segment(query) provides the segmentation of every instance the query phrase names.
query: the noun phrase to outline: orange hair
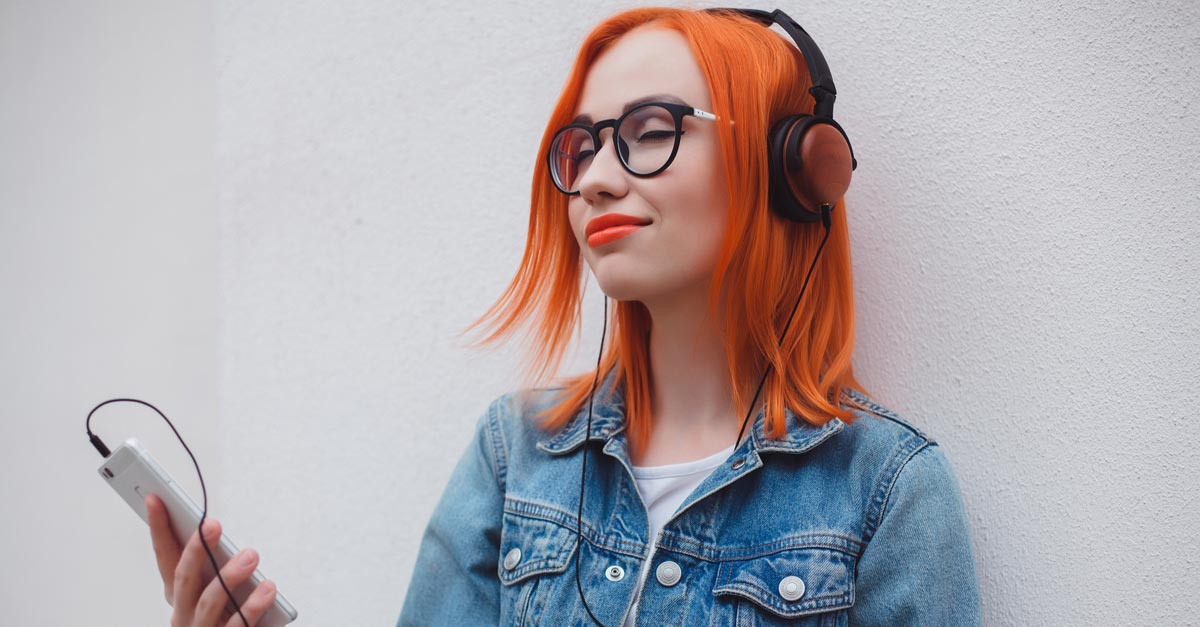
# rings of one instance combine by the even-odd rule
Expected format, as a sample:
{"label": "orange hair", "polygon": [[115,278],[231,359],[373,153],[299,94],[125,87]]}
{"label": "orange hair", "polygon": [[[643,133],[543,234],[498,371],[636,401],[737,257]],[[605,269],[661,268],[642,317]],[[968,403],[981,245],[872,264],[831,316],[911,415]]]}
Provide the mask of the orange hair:
{"label": "orange hair", "polygon": [[[494,305],[462,333],[484,324],[491,332],[473,345],[493,344],[512,335],[518,326],[532,324],[533,340],[523,371],[527,382],[540,382],[559,368],[570,339],[580,320],[584,279],[581,253],[568,220],[568,197],[555,189],[544,160],[554,133],[573,119],[584,82],[592,63],[625,33],[644,24],[675,30],[684,35],[707,81],[717,122],[728,192],[728,227],[715,268],[708,301],[708,316],[718,314],[739,423],[748,408],[767,363],[772,367],[763,390],[768,430],[776,438],[786,432],[784,406],[817,426],[835,417],[852,421],[852,411],[840,405],[842,387],[862,389],[853,375],[854,308],[849,240],[843,200],[833,209],[830,236],[782,346],[780,336],[797,299],[805,275],[824,233],[819,224],[795,224],[768,210],[768,138],[771,123],[787,115],[811,111],[810,80],[802,56],[792,43],[760,24],[732,13],[668,8],[641,8],[618,13],[601,22],[586,38],[545,129],[535,162],[526,246],[517,274]],[[638,301],[618,301],[609,321],[613,338],[598,365],[601,379],[618,367],[617,380],[625,384],[626,424],[631,448],[635,451],[649,439],[651,420],[648,339],[651,319],[647,308]],[[539,416],[547,430],[562,426],[588,399],[595,372],[560,379],[556,403]]]}

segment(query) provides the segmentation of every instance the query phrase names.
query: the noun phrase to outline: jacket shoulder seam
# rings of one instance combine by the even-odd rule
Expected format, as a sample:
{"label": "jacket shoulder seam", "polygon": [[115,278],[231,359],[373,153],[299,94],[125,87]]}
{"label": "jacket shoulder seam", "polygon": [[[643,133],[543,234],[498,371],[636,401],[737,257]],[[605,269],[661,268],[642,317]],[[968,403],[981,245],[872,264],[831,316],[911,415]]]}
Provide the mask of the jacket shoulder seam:
{"label": "jacket shoulder seam", "polygon": [[916,437],[907,440],[897,447],[887,466],[895,469],[885,474],[871,501],[865,518],[862,536],[863,540],[863,550],[867,546],[884,518],[895,486],[901,474],[911,460],[922,451],[937,444],[917,432]]}
{"label": "jacket shoulder seam", "polygon": [[932,443],[936,441],[920,429],[907,421],[894,411],[877,403],[870,397],[852,388],[843,388],[843,395],[856,407],[877,417],[886,419],[910,432],[914,436],[925,439]]}

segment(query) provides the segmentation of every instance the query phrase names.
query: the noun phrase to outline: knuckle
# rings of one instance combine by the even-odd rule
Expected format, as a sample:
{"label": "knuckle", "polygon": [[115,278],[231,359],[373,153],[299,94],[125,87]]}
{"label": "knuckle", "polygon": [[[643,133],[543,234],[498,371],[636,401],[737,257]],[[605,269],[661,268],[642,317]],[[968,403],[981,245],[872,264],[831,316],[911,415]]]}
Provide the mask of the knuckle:
{"label": "knuckle", "polygon": [[256,590],[252,600],[254,608],[258,611],[263,611],[273,602],[275,595],[275,590],[261,584]]}
{"label": "knuckle", "polygon": [[[203,595],[196,603],[196,614],[203,616],[216,616],[224,605],[217,605],[222,602],[217,600],[213,595]],[[224,592],[221,592],[221,599],[224,599]]]}
{"label": "knuckle", "polygon": [[221,570],[221,574],[223,578],[230,587],[235,587],[249,578],[252,570],[247,570],[246,565],[241,563],[235,558]]}
{"label": "knuckle", "polygon": [[206,594],[201,596],[197,603],[195,610],[195,613],[199,615],[207,615],[214,612],[216,608],[216,603],[211,595]]}
{"label": "knuckle", "polygon": [[273,582],[269,582],[269,584],[267,585],[260,586],[261,596],[261,606],[264,611],[274,603],[277,595],[277,589]]}
{"label": "knuckle", "polygon": [[177,569],[174,579],[175,584],[175,588],[183,588],[185,589],[192,585],[194,581],[192,574],[186,569]]}

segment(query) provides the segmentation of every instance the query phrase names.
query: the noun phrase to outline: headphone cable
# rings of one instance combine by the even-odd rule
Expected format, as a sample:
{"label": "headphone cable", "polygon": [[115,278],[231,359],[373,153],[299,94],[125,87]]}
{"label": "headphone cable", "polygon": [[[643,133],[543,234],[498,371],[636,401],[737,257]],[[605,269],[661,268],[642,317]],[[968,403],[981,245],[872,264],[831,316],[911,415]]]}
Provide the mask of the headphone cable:
{"label": "headphone cable", "polygon": [[199,538],[207,554],[219,581],[245,627],[249,627],[248,621],[242,613],[240,606],[220,574],[220,568],[202,532],[203,523],[207,515],[207,494],[204,480],[194,455],[173,424],[160,410],[150,403],[138,399],[126,398],[118,398],[105,401],[94,407],[89,413],[85,422],[85,427],[91,443],[104,458],[108,458],[111,454],[108,448],[99,437],[90,430],[90,421],[94,413],[102,407],[111,403],[122,402],[130,402],[144,405],[152,410],[165,420],[180,442],[192,461],[200,481],[203,499],[202,513],[197,528]]}

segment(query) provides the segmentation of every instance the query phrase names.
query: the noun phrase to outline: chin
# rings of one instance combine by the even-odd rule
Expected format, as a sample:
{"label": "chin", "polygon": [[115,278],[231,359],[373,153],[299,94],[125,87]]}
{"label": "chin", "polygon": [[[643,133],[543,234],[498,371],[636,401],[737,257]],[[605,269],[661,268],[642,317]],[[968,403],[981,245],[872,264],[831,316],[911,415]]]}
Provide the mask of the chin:
{"label": "chin", "polygon": [[627,281],[598,281],[601,291],[608,297],[617,301],[641,301],[645,296],[645,291]]}
{"label": "chin", "polygon": [[704,281],[697,277],[682,276],[669,272],[655,271],[656,265],[653,261],[644,259],[608,257],[599,261],[594,268],[589,266],[602,292],[610,298],[619,301],[639,301],[643,303],[660,299],[667,296],[691,291]]}
{"label": "chin", "polygon": [[606,280],[598,278],[597,282],[604,294],[615,301],[637,301],[645,303],[649,301],[654,301],[667,295],[677,293],[678,287],[674,285],[668,285],[648,281],[651,277],[639,276],[641,277],[630,277],[610,278]]}
{"label": "chin", "polygon": [[643,271],[631,270],[613,271],[617,268],[610,267],[602,269],[598,274],[593,271],[597,283],[603,293],[612,299],[620,301],[635,301],[640,300],[658,291]]}

